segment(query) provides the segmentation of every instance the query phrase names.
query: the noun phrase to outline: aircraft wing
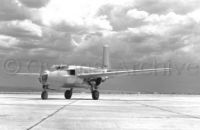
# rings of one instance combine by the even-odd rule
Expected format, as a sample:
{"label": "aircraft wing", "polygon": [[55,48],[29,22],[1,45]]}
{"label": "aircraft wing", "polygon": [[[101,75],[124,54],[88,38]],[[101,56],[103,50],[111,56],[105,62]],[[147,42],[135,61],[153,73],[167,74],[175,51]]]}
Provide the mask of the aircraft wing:
{"label": "aircraft wing", "polygon": [[40,76],[40,73],[16,73],[14,75],[29,76]]}
{"label": "aircraft wing", "polygon": [[155,72],[169,71],[172,69],[168,68],[159,68],[157,69],[150,69],[134,70],[130,70],[114,71],[103,72],[93,73],[88,73],[78,74],[77,76],[81,78],[90,78],[103,77],[110,76],[125,75],[137,74],[146,73],[154,72],[157,73]]}

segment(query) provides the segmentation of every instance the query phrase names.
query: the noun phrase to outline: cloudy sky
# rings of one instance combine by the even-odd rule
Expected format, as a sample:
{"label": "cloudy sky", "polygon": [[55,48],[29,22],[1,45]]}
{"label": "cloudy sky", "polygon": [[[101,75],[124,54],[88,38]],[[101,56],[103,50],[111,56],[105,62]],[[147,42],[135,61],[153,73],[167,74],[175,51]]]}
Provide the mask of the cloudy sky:
{"label": "cloudy sky", "polygon": [[[114,68],[118,68],[122,63],[129,67],[137,63],[151,63],[155,61],[160,62],[170,62],[180,65],[192,63],[196,64],[200,63],[200,36],[200,0],[110,0],[72,0],[74,1],[64,0],[0,0],[0,59],[3,65],[8,58],[16,59],[23,63],[32,60],[37,60],[51,64],[65,63],[68,64],[84,64],[101,63],[101,58],[102,46],[107,43],[110,47],[110,51],[111,63]],[[22,80],[1,74],[1,80],[4,85],[12,85],[17,83],[20,85],[23,84],[18,82]],[[133,77],[126,81],[131,87]],[[138,85],[143,86],[139,82],[143,77],[138,78]],[[194,81],[189,77],[192,81],[198,83],[197,79]],[[7,83],[12,79],[13,83]],[[32,83],[30,79],[26,80]]]}

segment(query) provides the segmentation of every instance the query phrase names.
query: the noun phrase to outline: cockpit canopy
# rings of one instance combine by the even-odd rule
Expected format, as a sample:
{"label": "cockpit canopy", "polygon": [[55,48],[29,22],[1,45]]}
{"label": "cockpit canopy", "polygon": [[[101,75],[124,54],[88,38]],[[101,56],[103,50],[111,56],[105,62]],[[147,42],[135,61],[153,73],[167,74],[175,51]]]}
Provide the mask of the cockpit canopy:
{"label": "cockpit canopy", "polygon": [[76,75],[76,70],[75,66],[59,65],[53,65],[51,68],[55,70],[66,70],[69,74],[70,75]]}
{"label": "cockpit canopy", "polygon": [[50,68],[57,70],[63,70],[67,69],[68,66],[66,65],[54,65]]}

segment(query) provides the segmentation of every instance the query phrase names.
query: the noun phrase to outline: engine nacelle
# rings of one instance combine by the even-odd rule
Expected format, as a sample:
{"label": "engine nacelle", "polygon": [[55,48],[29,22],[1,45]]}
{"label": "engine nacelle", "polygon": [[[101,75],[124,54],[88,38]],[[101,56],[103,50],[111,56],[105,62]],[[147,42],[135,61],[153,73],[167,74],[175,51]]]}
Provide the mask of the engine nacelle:
{"label": "engine nacelle", "polygon": [[97,78],[96,81],[96,86],[100,85],[102,81],[102,78]]}

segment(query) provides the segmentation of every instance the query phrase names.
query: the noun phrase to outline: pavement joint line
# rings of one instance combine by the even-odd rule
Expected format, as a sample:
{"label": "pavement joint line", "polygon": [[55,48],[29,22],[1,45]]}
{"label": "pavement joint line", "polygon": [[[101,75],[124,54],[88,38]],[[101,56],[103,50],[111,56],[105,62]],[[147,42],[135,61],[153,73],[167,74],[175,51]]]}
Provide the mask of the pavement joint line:
{"label": "pavement joint line", "polygon": [[38,122],[26,129],[26,130],[30,130],[37,126],[43,122],[57,113],[63,109],[67,106],[68,106],[78,101],[78,100],[74,101],[73,101],[67,104],[63,105],[58,109],[52,113],[47,115],[47,116],[43,118]]}
{"label": "pavement joint line", "polygon": [[143,105],[144,106],[158,109],[162,111],[165,111],[179,115],[191,118],[200,119],[200,117],[191,115],[178,112],[167,109],[164,109],[164,108],[151,105],[140,103],[136,102],[138,103],[134,102],[137,104]]}

